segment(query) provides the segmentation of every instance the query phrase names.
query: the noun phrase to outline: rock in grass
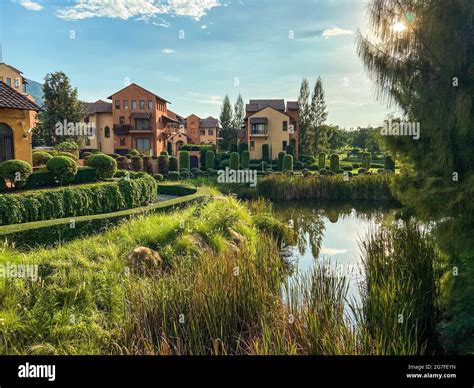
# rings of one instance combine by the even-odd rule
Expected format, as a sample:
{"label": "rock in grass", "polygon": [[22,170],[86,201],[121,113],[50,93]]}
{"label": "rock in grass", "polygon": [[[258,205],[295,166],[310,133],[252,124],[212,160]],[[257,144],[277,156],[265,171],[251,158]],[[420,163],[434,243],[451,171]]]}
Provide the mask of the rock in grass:
{"label": "rock in grass", "polygon": [[127,264],[132,272],[143,275],[149,275],[154,273],[162,267],[162,260],[158,252],[146,247],[138,247],[133,249],[127,258]]}

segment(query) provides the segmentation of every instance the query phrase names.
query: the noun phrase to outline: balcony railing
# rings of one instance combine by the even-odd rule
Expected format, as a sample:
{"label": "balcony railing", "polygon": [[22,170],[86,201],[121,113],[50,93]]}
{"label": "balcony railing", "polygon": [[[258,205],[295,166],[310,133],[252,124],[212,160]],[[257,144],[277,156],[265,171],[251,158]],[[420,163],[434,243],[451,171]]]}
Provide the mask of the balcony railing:
{"label": "balcony railing", "polygon": [[264,129],[255,128],[251,128],[250,131],[250,136],[268,136],[268,132],[266,128]]}

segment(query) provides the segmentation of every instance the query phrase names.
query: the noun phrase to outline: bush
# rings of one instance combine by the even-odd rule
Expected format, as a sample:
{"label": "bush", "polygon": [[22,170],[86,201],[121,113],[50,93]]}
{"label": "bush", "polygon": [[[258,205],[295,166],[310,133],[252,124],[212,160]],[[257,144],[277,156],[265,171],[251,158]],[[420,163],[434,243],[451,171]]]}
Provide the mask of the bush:
{"label": "bush", "polygon": [[33,155],[33,166],[35,167],[44,166],[48,160],[52,158],[52,157],[49,153],[42,151],[34,151],[32,157]]}
{"label": "bush", "polygon": [[312,176],[314,175],[308,170],[306,169],[302,171],[303,175],[303,176],[307,177]]}
{"label": "bush", "polygon": [[120,156],[121,158],[121,155],[114,153],[110,154],[107,155],[111,157],[115,160],[117,160]]}
{"label": "bush", "polygon": [[360,163],[352,163],[352,167],[353,169],[357,169],[361,167]]}
{"label": "bush", "polygon": [[230,145],[230,150],[229,148],[230,153],[234,152],[238,152],[238,145],[234,143]]}
{"label": "bush", "polygon": [[218,174],[217,170],[213,169],[208,169],[207,172],[209,175],[210,176],[217,176]]}
{"label": "bush", "polygon": [[327,175],[328,170],[325,168],[321,169],[319,169],[319,174],[323,176]]}
{"label": "bush", "polygon": [[119,169],[124,170],[128,170],[130,166],[130,161],[127,157],[121,156],[117,159],[118,170]]}
{"label": "bush", "polygon": [[81,153],[81,159],[86,159],[88,157],[93,155],[93,153],[91,152],[85,151]]}
{"label": "bush", "polygon": [[169,158],[169,172],[178,172],[178,161],[176,157],[172,156],[170,157]]}
{"label": "bush", "polygon": [[324,153],[320,153],[319,155],[318,162],[319,170],[326,169],[326,154]]}
{"label": "bush", "polygon": [[304,167],[304,163],[301,161],[298,160],[294,162],[294,168],[297,170],[302,170]]}
{"label": "bush", "polygon": [[163,154],[158,157],[158,167],[159,173],[163,175],[167,175],[169,171],[169,160],[167,152],[166,155]]}
{"label": "bush", "polygon": [[[55,178],[53,172],[46,170],[42,170],[40,171],[36,171],[31,174],[26,182],[23,187],[25,189],[35,189],[56,186],[58,182]],[[73,184],[78,184],[91,183],[97,181],[96,174],[96,169],[89,167],[79,167],[72,183]]]}
{"label": "bush", "polygon": [[236,152],[232,152],[230,155],[230,156],[229,168],[232,170],[238,170],[239,168],[239,154]]}
{"label": "bush", "polygon": [[13,187],[18,188],[23,186],[33,171],[31,165],[24,161],[20,160],[8,160],[0,163],[0,178],[10,182]]}
{"label": "bush", "polygon": [[129,151],[128,149],[128,154],[132,156],[139,156],[140,154],[138,150],[134,149],[130,149]]}
{"label": "bush", "polygon": [[214,168],[215,158],[215,153],[212,151],[207,151],[206,153],[205,166],[206,170]]}
{"label": "bush", "polygon": [[74,154],[70,152],[59,152],[54,156],[65,156],[70,158],[76,162],[80,159]]}
{"label": "bush", "polygon": [[105,179],[112,178],[115,174],[117,170],[118,165],[116,160],[110,156],[106,155],[97,154],[90,157],[87,164],[88,166],[96,169],[96,175],[99,180],[103,180]]}
{"label": "bush", "polygon": [[127,159],[131,160],[131,159],[133,155],[132,155],[128,153],[125,155]]}
{"label": "bush", "polygon": [[241,158],[244,152],[248,152],[249,148],[247,143],[245,142],[240,142],[238,146],[238,152]]}
{"label": "bush", "polygon": [[335,154],[332,154],[330,157],[330,170],[334,172],[337,172],[340,168],[340,166],[339,155]]}
{"label": "bush", "polygon": [[160,154],[160,156],[164,156],[169,157],[169,153],[166,151],[161,151]]}
{"label": "bush", "polygon": [[358,174],[363,174],[367,172],[368,171],[364,168],[360,168],[358,171]]}
{"label": "bush", "polygon": [[386,170],[395,171],[395,162],[391,156],[392,155],[387,155],[385,158],[384,169]]}
{"label": "bush", "polygon": [[176,171],[170,171],[168,174],[168,179],[174,181],[178,181],[180,177],[180,174]]}
{"label": "bush", "polygon": [[363,154],[362,163],[362,167],[367,170],[369,170],[371,167],[371,154],[367,152],[366,152],[364,153]]}
{"label": "bush", "polygon": [[77,167],[76,162],[72,159],[66,156],[55,156],[47,162],[46,167],[48,171],[52,172],[54,177],[60,184],[64,184],[71,183],[74,179],[77,172]]}
{"label": "bush", "polygon": [[277,165],[277,169],[278,171],[282,171],[283,169],[283,161],[286,154],[286,152],[282,151],[283,152],[279,152],[278,157]]}
{"label": "bush", "polygon": [[164,176],[161,174],[156,174],[155,173],[154,178],[157,182],[161,182],[164,181]]}
{"label": "bush", "polygon": [[292,144],[291,144],[286,147],[286,152],[287,154],[293,156],[294,158],[295,154],[295,146]]}
{"label": "bush", "polygon": [[289,155],[285,155],[283,163],[283,171],[293,171],[293,156],[288,154]]}
{"label": "bush", "polygon": [[79,156],[79,152],[80,148],[78,144],[75,141],[69,140],[60,143],[54,146],[55,150],[62,152],[65,152],[72,153],[77,157]]}
{"label": "bush", "polygon": [[190,159],[189,152],[187,151],[180,151],[179,154],[179,166],[180,170],[184,169],[189,170],[190,166]]}
{"label": "bush", "polygon": [[242,156],[241,165],[242,169],[249,169],[250,167],[250,155],[249,151],[246,150],[242,152]]}
{"label": "bush", "polygon": [[70,217],[109,213],[141,206],[145,206],[156,200],[157,184],[153,178],[146,175],[135,179],[122,179],[112,182],[104,182],[82,186],[75,186],[21,193],[14,195],[10,194],[0,195],[0,220],[2,225],[14,224]]}
{"label": "bush", "polygon": [[185,169],[181,170],[180,174],[180,178],[183,179],[187,179],[191,177],[191,174],[189,170]]}
{"label": "bush", "polygon": [[269,144],[262,144],[262,160],[268,162],[270,161],[270,151]]}
{"label": "bush", "polygon": [[132,171],[138,172],[144,170],[144,166],[143,159],[141,156],[134,155],[131,159],[131,167]]}

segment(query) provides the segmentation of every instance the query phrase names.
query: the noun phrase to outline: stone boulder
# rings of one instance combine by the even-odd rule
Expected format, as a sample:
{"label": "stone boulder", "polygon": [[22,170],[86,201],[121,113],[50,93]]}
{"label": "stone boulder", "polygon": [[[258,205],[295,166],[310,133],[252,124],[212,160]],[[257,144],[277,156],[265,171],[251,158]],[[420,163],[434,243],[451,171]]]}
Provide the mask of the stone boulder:
{"label": "stone boulder", "polygon": [[161,269],[163,263],[159,253],[149,248],[145,247],[138,247],[133,249],[127,257],[127,264],[131,272],[136,274],[145,275],[150,275]]}

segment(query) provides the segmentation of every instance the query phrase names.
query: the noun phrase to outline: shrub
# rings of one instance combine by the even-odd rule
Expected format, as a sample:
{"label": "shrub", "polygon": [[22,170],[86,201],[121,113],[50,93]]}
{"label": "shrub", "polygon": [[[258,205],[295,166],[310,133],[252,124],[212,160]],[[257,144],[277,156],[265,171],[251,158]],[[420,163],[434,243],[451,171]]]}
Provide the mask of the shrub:
{"label": "shrub", "polygon": [[325,168],[321,169],[319,169],[319,174],[323,176],[327,175],[328,170]]}
{"label": "shrub", "polygon": [[210,176],[217,176],[218,174],[217,170],[213,169],[208,169],[207,172],[209,175]]}
{"label": "shrub", "polygon": [[232,152],[230,155],[230,157],[229,168],[233,170],[238,170],[239,168],[239,154],[236,152]]}
{"label": "shrub", "polygon": [[20,160],[8,160],[0,163],[0,177],[10,182],[12,186],[16,188],[20,188],[24,185],[28,178],[32,173],[32,169],[31,165],[24,161]]}
{"label": "shrub", "polygon": [[392,155],[387,155],[385,158],[384,169],[386,170],[395,171],[395,162],[391,156]]}
{"label": "shrub", "polygon": [[340,168],[340,166],[339,155],[335,154],[332,154],[330,157],[330,170],[334,172],[337,172]]}
{"label": "shrub", "polygon": [[286,148],[286,152],[287,154],[293,156],[294,158],[295,154],[295,146],[293,144],[289,144]]}
{"label": "shrub", "polygon": [[52,157],[49,153],[42,151],[34,151],[32,157],[33,155],[33,166],[36,167],[40,166],[44,166],[48,160],[52,158]]}
{"label": "shrub", "polygon": [[168,179],[174,181],[178,181],[180,177],[180,174],[176,171],[170,171],[168,174]]}
{"label": "shrub", "polygon": [[282,151],[283,152],[279,152],[278,157],[277,165],[277,169],[278,171],[282,171],[283,169],[283,161],[286,154],[286,152]]}
{"label": "shrub", "polygon": [[215,157],[215,153],[212,151],[207,151],[206,154],[205,166],[206,170],[214,168]]}
{"label": "shrub", "polygon": [[129,151],[128,149],[128,154],[132,156],[139,156],[140,154],[138,150],[134,149],[130,149]]}
{"label": "shrub", "polygon": [[167,152],[166,155],[160,155],[158,158],[158,169],[160,174],[164,175],[168,174],[169,170],[169,160]]}
{"label": "shrub", "polygon": [[360,168],[358,171],[358,174],[363,174],[367,172],[368,171],[364,168]]}
{"label": "shrub", "polygon": [[74,154],[70,152],[59,152],[54,156],[64,156],[68,157],[72,159],[76,162],[80,159]]}
{"label": "shrub", "polygon": [[121,156],[121,155],[114,153],[110,154],[107,155],[111,157],[116,160]]}
{"label": "shrub", "polygon": [[362,167],[367,170],[369,170],[371,167],[371,154],[367,152],[366,152],[364,153],[363,154],[362,163]]}
{"label": "shrub", "polygon": [[230,159],[226,159],[221,161],[220,166],[221,169],[226,169],[224,168],[229,167],[230,163]]}
{"label": "shrub", "polygon": [[127,152],[126,156],[130,161],[133,155],[128,153]]}
{"label": "shrub", "polygon": [[117,158],[117,164],[119,169],[124,170],[128,170],[130,165],[130,162],[128,158],[124,156],[119,156],[121,157]]}
{"label": "shrub", "polygon": [[352,163],[352,168],[355,169],[359,168],[361,167],[360,163]]}
{"label": "shrub", "polygon": [[189,170],[185,169],[181,170],[180,174],[180,178],[182,179],[186,179],[191,177],[191,174]]}
{"label": "shrub", "polygon": [[179,166],[180,170],[184,169],[189,170],[190,166],[190,159],[189,152],[187,151],[180,151],[179,154]]}
{"label": "shrub", "polygon": [[242,156],[241,165],[242,169],[249,169],[250,167],[250,155],[249,151],[245,150],[242,152]]}
{"label": "shrub", "polygon": [[318,171],[319,169],[318,165],[314,164],[310,165],[307,168],[311,171]]}
{"label": "shrub", "polygon": [[319,170],[326,169],[326,154],[324,153],[320,153],[319,155],[318,162]]}
{"label": "shrub", "polygon": [[144,168],[143,159],[141,156],[134,155],[131,159],[131,165],[132,171],[139,172],[139,171],[143,171]]}
{"label": "shrub", "polygon": [[[36,189],[40,188],[56,186],[57,182],[52,172],[47,170],[43,170],[39,171],[36,171],[31,174],[26,182],[23,187],[25,189]],[[96,174],[96,169],[89,167],[79,167],[72,183],[77,184],[91,183],[97,181]]]}
{"label": "shrub", "polygon": [[96,175],[99,180],[109,179],[113,177],[117,170],[117,163],[115,159],[110,156],[106,155],[97,154],[90,157],[87,164],[88,166],[96,169]]}
{"label": "shrub", "polygon": [[243,153],[249,150],[248,144],[245,142],[240,142],[238,146],[238,152],[241,158],[242,158]]}
{"label": "shrub", "polygon": [[230,145],[230,149],[229,149],[231,153],[234,152],[238,152],[238,145],[234,143]]}
{"label": "shrub", "polygon": [[170,157],[169,158],[169,171],[172,172],[178,172],[178,161],[176,157],[172,156]]}
{"label": "shrub", "polygon": [[283,170],[286,171],[293,171],[293,156],[289,154],[287,155],[285,155],[283,163]]}
{"label": "shrub", "polygon": [[161,151],[160,154],[160,156],[164,156],[169,157],[169,153],[166,151]]}
{"label": "shrub", "polygon": [[78,144],[75,141],[71,140],[66,140],[54,146],[55,150],[62,152],[67,152],[72,153],[77,157],[79,156],[79,152],[80,148]]}
{"label": "shrub", "polygon": [[93,153],[91,152],[85,151],[81,153],[81,158],[84,159],[88,157],[93,155]]}
{"label": "shrub", "polygon": [[270,161],[270,151],[269,144],[262,144],[262,160],[267,162]]}
{"label": "shrub", "polygon": [[309,170],[305,169],[304,171],[303,169],[303,176],[308,177],[313,175]]}
{"label": "shrub", "polygon": [[294,168],[297,170],[302,170],[304,167],[304,163],[301,161],[298,160],[294,162]]}
{"label": "shrub", "polygon": [[194,167],[191,169],[191,173],[194,175],[197,175],[200,171],[200,169],[196,167]]}
{"label": "shrub", "polygon": [[66,156],[55,156],[47,162],[46,167],[48,171],[52,172],[54,177],[60,184],[64,184],[71,183],[74,179],[77,172],[77,167],[76,162],[72,159]]}
{"label": "shrub", "polygon": [[157,182],[161,182],[164,181],[164,176],[161,174],[156,174],[155,173],[154,178]]}

